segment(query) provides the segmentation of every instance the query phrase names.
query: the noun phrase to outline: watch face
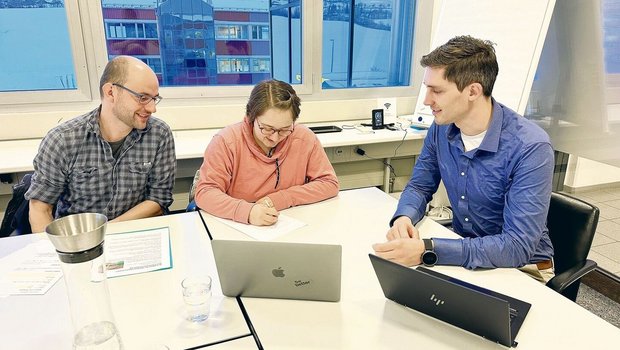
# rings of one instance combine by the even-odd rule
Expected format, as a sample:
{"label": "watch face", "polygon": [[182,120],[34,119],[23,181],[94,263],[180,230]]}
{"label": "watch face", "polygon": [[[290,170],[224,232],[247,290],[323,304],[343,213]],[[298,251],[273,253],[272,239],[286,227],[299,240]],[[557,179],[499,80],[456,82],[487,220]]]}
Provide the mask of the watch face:
{"label": "watch face", "polygon": [[423,255],[422,256],[422,261],[424,265],[431,266],[435,265],[437,261],[437,256],[435,252],[431,251],[425,251]]}

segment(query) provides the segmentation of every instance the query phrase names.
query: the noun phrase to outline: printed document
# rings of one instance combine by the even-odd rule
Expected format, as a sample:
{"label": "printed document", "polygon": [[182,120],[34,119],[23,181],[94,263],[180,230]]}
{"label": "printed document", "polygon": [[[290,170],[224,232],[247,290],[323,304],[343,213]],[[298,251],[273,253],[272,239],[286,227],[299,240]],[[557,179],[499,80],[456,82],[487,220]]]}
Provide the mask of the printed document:
{"label": "printed document", "polygon": [[29,244],[5,257],[0,260],[0,297],[11,295],[43,295],[62,277],[62,273],[59,260],[56,252],[53,246],[49,240],[45,239]]}
{"label": "printed document", "polygon": [[[172,264],[170,245],[169,227],[163,227],[154,229],[105,235],[104,252],[106,260],[107,277],[116,277],[171,268]],[[22,248],[0,259],[0,297],[5,297],[11,295],[44,295],[62,276],[61,264],[53,244],[47,239],[41,239]]]}
{"label": "printed document", "polygon": [[107,278],[141,273],[171,268],[172,264],[170,248],[169,227],[162,227],[153,229],[121,233],[106,235],[104,246],[106,258]]}

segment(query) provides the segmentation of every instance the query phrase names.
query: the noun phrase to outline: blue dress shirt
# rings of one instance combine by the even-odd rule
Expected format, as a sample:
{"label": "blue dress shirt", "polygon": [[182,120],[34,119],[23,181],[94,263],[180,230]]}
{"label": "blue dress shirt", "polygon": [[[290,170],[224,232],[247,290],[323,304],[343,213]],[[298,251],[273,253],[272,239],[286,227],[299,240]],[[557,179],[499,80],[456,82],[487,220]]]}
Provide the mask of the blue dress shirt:
{"label": "blue dress shirt", "polygon": [[402,193],[397,209],[390,223],[400,216],[409,216],[414,224],[423,218],[427,204],[443,179],[453,212],[453,229],[464,239],[433,239],[435,250],[438,256],[438,265],[459,265],[472,269],[479,267],[518,267],[528,264],[551,259],[554,251],[545,225],[550,199],[554,162],[554,154],[548,135],[539,127],[510,109],[492,99],[493,109],[491,121],[485,137],[478,148],[465,152],[459,128],[455,125],[432,125],[427,133],[421,153],[414,167],[412,177]]}

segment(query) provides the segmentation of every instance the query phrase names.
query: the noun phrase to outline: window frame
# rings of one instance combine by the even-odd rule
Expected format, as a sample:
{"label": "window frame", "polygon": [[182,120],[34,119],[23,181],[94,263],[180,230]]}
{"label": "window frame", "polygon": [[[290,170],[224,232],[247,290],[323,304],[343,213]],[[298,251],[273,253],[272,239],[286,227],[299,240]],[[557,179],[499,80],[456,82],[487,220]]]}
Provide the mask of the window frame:
{"label": "window frame", "polygon": [[58,101],[75,102],[85,102],[92,101],[94,95],[91,87],[94,83],[89,80],[90,72],[89,68],[87,64],[88,48],[86,47],[82,29],[84,23],[83,16],[79,2],[71,1],[64,2],[73,61],[76,81],[76,89],[70,90],[58,90],[22,91],[0,92],[0,106],[5,106],[28,107],[34,104],[53,103]]}
{"label": "window frame", "polygon": [[[33,111],[33,104],[45,104],[46,110],[55,110],[57,105],[62,110],[67,110],[67,105],[72,110],[80,110],[88,106],[99,105],[99,79],[108,60],[106,45],[106,29],[100,0],[65,1],[76,75],[77,89],[71,90],[12,92],[0,92],[0,106],[10,107],[11,111]],[[416,96],[422,80],[422,70],[418,63],[422,55],[428,51],[430,44],[433,15],[436,0],[416,0],[416,15],[413,42],[412,75],[409,86],[335,89],[323,90],[321,86],[322,65],[321,58],[323,5],[321,1],[301,0],[302,14],[302,83],[293,86],[304,101],[372,99],[387,97],[404,97],[411,98]],[[160,94],[166,98],[166,105],[174,109],[186,106],[215,106],[225,104],[244,104],[253,86],[240,86],[160,87]],[[252,22],[247,24],[248,37],[252,37]],[[254,63],[250,61],[250,72]],[[81,28],[88,28],[83,33]]]}

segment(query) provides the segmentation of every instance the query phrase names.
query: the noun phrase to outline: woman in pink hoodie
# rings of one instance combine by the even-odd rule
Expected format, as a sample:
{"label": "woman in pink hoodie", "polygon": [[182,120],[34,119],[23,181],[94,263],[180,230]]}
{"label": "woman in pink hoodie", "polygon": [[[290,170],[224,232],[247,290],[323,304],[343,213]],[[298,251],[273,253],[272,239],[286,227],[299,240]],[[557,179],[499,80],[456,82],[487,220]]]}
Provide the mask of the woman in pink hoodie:
{"label": "woman in pink hoodie", "polygon": [[255,225],[273,225],[277,220],[279,211],[294,206],[317,202],[336,196],[339,190],[338,180],[323,148],[315,134],[304,125],[295,124],[300,112],[300,99],[289,84],[276,80],[267,80],[256,85],[252,91],[246,107],[246,115],[243,121],[225,128],[215,135],[205,151],[203,164],[200,169],[200,178],[196,188],[195,200],[198,207],[215,216]]}

